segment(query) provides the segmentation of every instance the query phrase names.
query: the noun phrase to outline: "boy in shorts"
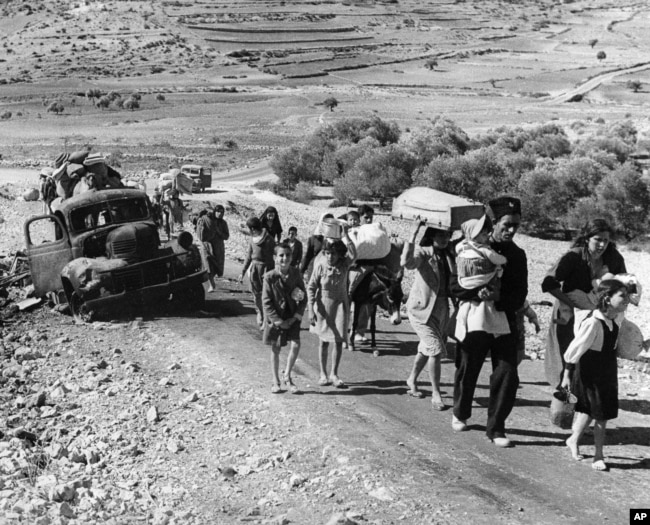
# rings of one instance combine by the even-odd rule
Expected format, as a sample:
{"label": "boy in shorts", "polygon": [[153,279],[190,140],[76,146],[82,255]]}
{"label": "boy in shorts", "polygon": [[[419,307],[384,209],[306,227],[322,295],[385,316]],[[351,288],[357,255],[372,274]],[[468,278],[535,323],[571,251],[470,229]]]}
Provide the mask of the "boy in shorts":
{"label": "boy in shorts", "polygon": [[290,342],[290,349],[285,370],[282,375],[282,381],[288,390],[293,394],[299,393],[299,389],[293,382],[291,375],[292,369],[298,356],[300,348],[300,325],[307,303],[307,294],[302,276],[298,268],[291,266],[292,250],[288,243],[283,242],[275,246],[274,253],[275,268],[265,273],[263,278],[262,301],[264,315],[263,332],[263,343],[272,347],[272,371],[273,381],[271,389],[272,394],[282,392],[279,374],[279,356],[281,348]]}

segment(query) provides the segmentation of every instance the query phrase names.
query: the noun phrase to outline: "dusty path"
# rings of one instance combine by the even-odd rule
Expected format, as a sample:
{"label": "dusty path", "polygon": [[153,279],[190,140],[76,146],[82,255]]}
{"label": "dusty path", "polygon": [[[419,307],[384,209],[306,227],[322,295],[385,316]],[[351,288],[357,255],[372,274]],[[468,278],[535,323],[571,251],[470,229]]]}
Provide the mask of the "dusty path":
{"label": "dusty path", "polygon": [[611,80],[618,76],[644,71],[650,68],[650,63],[643,63],[636,66],[603,73],[592,78],[570,90],[555,96],[551,97],[543,102],[543,104],[554,104],[567,102],[573,97],[577,95],[584,95],[597,88],[603,83]]}
{"label": "dusty path", "polygon": [[[622,402],[621,414],[608,432],[609,447],[605,450],[612,469],[607,473],[592,472],[589,459],[582,462],[572,461],[563,443],[568,434],[548,424],[548,388],[543,381],[543,361],[525,361],[521,367],[521,383],[517,405],[509,420],[509,434],[517,446],[507,450],[496,449],[484,436],[486,413],[488,375],[484,371],[477,390],[475,409],[469,432],[457,434],[450,427],[451,412],[433,412],[428,399],[417,400],[407,396],[404,380],[409,371],[416,346],[416,339],[407,322],[395,328],[380,320],[379,344],[382,355],[376,359],[368,350],[344,354],[340,374],[350,386],[346,391],[317,386],[318,372],[316,339],[303,330],[301,357],[298,362],[296,381],[304,391],[303,396],[269,396],[273,406],[293,414],[298,432],[301,426],[318,428],[357,450],[364,460],[385,471],[396,484],[412,483],[408,491],[420,491],[420,497],[440,503],[452,511],[450,523],[627,523],[629,507],[648,507],[647,470],[650,466],[648,425],[650,420],[648,403],[636,404]],[[223,283],[216,294],[209,294],[207,306],[208,317],[203,319],[168,319],[167,327],[195,349],[195,360],[209,367],[210,355],[218,354],[217,361],[242,364],[237,373],[250,387],[262,395],[269,390],[268,353],[255,326],[250,296],[233,280]],[[453,361],[443,361],[443,386],[445,401],[450,402],[454,369]],[[226,276],[234,278],[240,267],[229,263]],[[582,451],[588,456],[593,453],[591,437]]]}

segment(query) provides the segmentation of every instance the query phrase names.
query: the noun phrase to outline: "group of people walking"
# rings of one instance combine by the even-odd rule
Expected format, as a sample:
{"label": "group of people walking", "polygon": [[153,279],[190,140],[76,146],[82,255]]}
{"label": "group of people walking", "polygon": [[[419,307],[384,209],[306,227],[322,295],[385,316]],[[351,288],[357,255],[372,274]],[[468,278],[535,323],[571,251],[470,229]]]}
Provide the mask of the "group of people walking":
{"label": "group of people walking", "polygon": [[[519,383],[518,366],[524,356],[524,319],[528,319],[539,332],[539,320],[526,300],[529,284],[526,252],[514,241],[522,219],[521,201],[508,195],[487,202],[485,216],[463,222],[461,242],[450,243],[452,232],[416,222],[401,254],[401,266],[416,273],[406,306],[410,322],[420,342],[406,383],[410,397],[423,398],[424,394],[418,387],[419,374],[426,368],[432,386],[431,401],[434,410],[448,409],[440,393],[441,359],[445,355],[448,336],[457,341],[451,426],[455,432],[467,431],[478,379],[488,354],[491,366],[485,435],[498,447],[511,447],[505,423],[514,406]],[[348,337],[350,314],[348,271],[356,257],[356,248],[348,232],[373,216],[364,209],[349,213],[340,238],[329,238],[317,229],[304,250],[293,227],[284,241],[277,209],[269,206],[262,216],[248,219],[249,246],[240,281],[248,274],[264,343],[272,348],[272,392],[300,392],[291,375],[300,349],[300,327],[303,316],[308,315],[310,331],[319,337],[320,386],[347,387],[338,374],[342,351]],[[606,422],[618,416],[616,357],[617,334],[633,288],[624,261],[613,241],[614,231],[604,219],[590,220],[568,252],[549,270],[540,287],[556,299],[548,338],[547,375],[550,385],[578,397],[572,433],[566,443],[574,460],[583,459],[579,447],[583,432],[593,419],[596,449],[592,468],[606,471],[603,450]],[[286,344],[291,346],[284,370],[280,373],[279,352]],[[330,344],[332,351],[330,367],[328,361]],[[334,218],[326,215],[320,221]]]}

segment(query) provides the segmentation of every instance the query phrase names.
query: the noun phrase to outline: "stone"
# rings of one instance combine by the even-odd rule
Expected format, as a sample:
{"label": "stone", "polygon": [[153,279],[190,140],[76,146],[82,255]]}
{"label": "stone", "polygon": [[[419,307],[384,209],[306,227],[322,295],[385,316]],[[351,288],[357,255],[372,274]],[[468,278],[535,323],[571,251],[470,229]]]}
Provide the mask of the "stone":
{"label": "stone", "polygon": [[34,394],[27,397],[25,406],[28,408],[36,407],[40,407],[44,405],[46,401],[46,393],[43,391]]}
{"label": "stone", "polygon": [[262,523],[266,525],[287,525],[291,522],[290,521],[285,514],[281,515],[275,516],[274,517],[263,520]]}
{"label": "stone", "polygon": [[173,364],[168,366],[168,370],[177,370],[181,368],[181,365],[178,363],[173,363]]}
{"label": "stone", "polygon": [[182,444],[182,443],[176,440],[172,439],[170,439],[167,443],[167,450],[172,453],[177,453],[185,449]]}
{"label": "stone", "polygon": [[53,459],[60,459],[63,457],[68,457],[68,451],[66,447],[59,443],[53,443],[45,448],[45,452]]}
{"label": "stone", "polygon": [[64,502],[59,505],[58,509],[58,513],[60,516],[72,519],[75,518],[75,514],[73,510],[67,502]]}
{"label": "stone", "polygon": [[46,406],[44,407],[43,407],[40,414],[41,418],[46,418],[55,416],[57,414],[57,410],[56,407]]}
{"label": "stone", "polygon": [[306,480],[304,476],[297,474],[293,474],[290,478],[289,485],[290,487],[295,488],[299,487],[304,484]]}
{"label": "stone", "polygon": [[159,386],[168,386],[173,384],[170,377],[164,377],[160,379],[158,383]]}
{"label": "stone", "polygon": [[358,523],[349,518],[343,513],[334,513],[327,522],[326,525],[358,525]]}
{"label": "stone", "polygon": [[199,397],[197,392],[196,391],[194,392],[183,399],[182,404],[186,404],[198,401]]}
{"label": "stone", "polygon": [[70,484],[60,484],[56,485],[49,490],[48,495],[49,500],[57,502],[70,501],[74,499],[76,494],[76,490],[74,486]]}
{"label": "stone", "polygon": [[386,501],[386,502],[394,500],[394,493],[389,489],[385,487],[379,487],[369,492],[369,495],[373,497],[382,501]]}
{"label": "stone", "polygon": [[146,418],[149,423],[155,423],[159,421],[159,414],[156,406],[151,406],[147,412]]}
{"label": "stone", "polygon": [[34,443],[38,442],[38,438],[36,434],[30,431],[29,431],[22,427],[19,427],[14,429],[11,433],[14,437],[18,439],[30,441]]}
{"label": "stone", "polygon": [[14,353],[14,357],[18,362],[34,360],[40,357],[42,357],[39,353],[27,347],[22,346],[18,348]]}

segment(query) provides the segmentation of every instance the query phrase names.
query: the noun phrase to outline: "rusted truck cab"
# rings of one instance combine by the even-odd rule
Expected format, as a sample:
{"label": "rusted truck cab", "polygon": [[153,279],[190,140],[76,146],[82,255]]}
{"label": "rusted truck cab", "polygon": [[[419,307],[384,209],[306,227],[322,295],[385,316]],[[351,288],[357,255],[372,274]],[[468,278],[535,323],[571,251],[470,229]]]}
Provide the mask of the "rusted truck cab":
{"label": "rusted truck cab", "polygon": [[65,297],[75,318],[85,321],[91,320],[96,314],[158,304],[163,300],[171,299],[181,307],[189,309],[200,308],[205,300],[203,283],[208,277],[202,268],[201,259],[189,232],[184,232],[176,239],[161,245],[157,227],[153,219],[151,203],[145,192],[127,188],[89,192],[64,200],[52,214],[33,217],[27,220],[24,227],[28,260],[36,295],[42,296],[50,292],[57,292]]}

